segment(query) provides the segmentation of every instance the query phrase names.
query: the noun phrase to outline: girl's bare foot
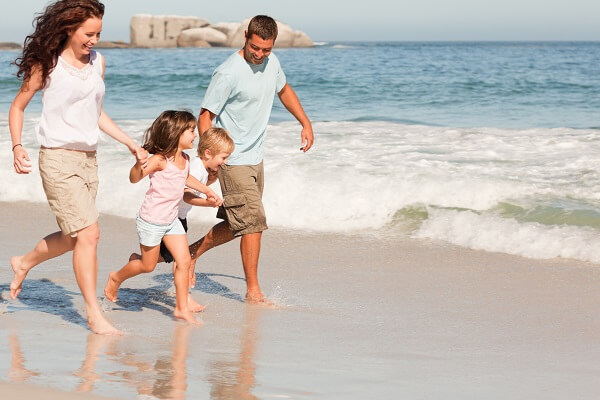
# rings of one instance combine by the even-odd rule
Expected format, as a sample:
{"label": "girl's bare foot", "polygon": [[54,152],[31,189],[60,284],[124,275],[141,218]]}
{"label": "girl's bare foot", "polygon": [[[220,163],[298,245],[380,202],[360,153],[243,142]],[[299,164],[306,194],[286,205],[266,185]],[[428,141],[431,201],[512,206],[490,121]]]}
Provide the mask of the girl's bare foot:
{"label": "girl's bare foot", "polygon": [[116,302],[117,300],[117,296],[118,290],[120,285],[115,278],[115,276],[116,272],[114,271],[109,274],[108,281],[104,289],[104,293],[107,299],[112,302]]}
{"label": "girl's bare foot", "polygon": [[202,311],[207,307],[198,303],[193,299],[191,295],[188,295],[188,303],[187,307],[189,311],[194,312],[200,312]]}
{"label": "girl's bare foot", "polygon": [[25,279],[27,275],[28,271],[22,267],[22,256],[13,256],[10,261],[14,274],[13,280],[10,285],[10,296],[12,299],[16,299],[22,289],[22,284]]}
{"label": "girl's bare foot", "polygon": [[190,310],[186,309],[182,310],[175,308],[174,313],[175,318],[177,318],[196,325],[200,325],[201,321],[196,320],[196,319]]}

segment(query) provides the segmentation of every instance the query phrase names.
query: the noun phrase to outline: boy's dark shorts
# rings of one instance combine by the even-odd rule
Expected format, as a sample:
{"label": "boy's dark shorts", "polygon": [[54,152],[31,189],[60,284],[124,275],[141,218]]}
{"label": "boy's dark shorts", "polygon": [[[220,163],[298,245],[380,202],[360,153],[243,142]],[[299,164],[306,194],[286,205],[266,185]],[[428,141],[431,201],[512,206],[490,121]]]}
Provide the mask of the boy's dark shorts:
{"label": "boy's dark shorts", "polygon": [[[164,241],[161,241],[160,246],[160,254],[166,263],[170,263],[174,261],[174,259],[172,255],[167,248],[164,243]],[[186,233],[188,230],[187,218],[182,219],[180,217],[179,221],[180,220],[182,224],[185,231]]]}
{"label": "boy's dark shorts", "polygon": [[265,213],[262,201],[262,197],[264,185],[264,172],[263,163],[256,165],[223,165],[219,168],[218,175],[224,202],[217,212],[217,217],[227,221],[234,236],[239,236],[263,231],[268,229]]}

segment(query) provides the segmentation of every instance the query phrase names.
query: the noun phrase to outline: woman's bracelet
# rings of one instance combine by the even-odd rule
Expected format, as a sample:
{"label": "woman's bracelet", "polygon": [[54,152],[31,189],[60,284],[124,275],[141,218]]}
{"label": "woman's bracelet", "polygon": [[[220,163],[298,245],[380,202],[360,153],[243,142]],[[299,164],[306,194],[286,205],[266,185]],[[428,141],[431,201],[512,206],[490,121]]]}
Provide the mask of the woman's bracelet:
{"label": "woman's bracelet", "polygon": [[14,149],[18,146],[22,146],[22,144],[21,143],[17,143],[19,144],[15,144],[12,148],[13,153],[14,151]]}

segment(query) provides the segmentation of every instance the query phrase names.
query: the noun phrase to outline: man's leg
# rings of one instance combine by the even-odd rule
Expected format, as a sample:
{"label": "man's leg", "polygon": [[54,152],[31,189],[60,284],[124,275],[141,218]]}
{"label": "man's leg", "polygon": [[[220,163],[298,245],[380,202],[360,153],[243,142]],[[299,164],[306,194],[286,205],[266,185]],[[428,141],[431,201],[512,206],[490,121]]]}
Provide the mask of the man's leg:
{"label": "man's leg", "polygon": [[260,288],[258,280],[258,263],[260,252],[262,232],[248,234],[242,235],[240,246],[242,260],[247,286],[246,301],[254,303],[264,302],[265,298]]}

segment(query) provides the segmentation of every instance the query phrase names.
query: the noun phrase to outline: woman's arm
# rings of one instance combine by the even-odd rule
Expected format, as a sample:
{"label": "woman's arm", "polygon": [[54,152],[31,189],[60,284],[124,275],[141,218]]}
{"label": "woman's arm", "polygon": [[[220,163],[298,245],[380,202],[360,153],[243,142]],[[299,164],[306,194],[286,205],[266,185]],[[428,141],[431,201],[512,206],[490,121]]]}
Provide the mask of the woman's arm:
{"label": "woman's arm", "polygon": [[[142,161],[142,167],[149,157],[148,152],[136,144],[126,133],[122,131],[110,117],[102,109],[98,123],[99,128],[109,136],[126,146],[132,154],[136,156],[136,160]],[[102,56],[102,62],[103,66],[102,71],[102,77],[104,80],[105,64],[105,58]]]}
{"label": "woman's arm", "polygon": [[9,128],[11,136],[15,171],[19,174],[28,174],[31,170],[31,165],[29,157],[21,142],[24,117],[24,112],[29,103],[38,90],[42,89],[42,74],[40,68],[34,68],[29,81],[23,83],[19,91],[12,102],[9,112]]}

